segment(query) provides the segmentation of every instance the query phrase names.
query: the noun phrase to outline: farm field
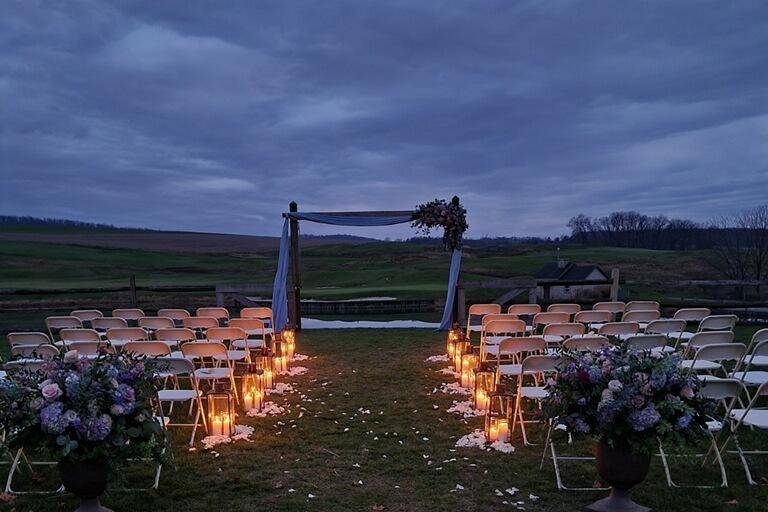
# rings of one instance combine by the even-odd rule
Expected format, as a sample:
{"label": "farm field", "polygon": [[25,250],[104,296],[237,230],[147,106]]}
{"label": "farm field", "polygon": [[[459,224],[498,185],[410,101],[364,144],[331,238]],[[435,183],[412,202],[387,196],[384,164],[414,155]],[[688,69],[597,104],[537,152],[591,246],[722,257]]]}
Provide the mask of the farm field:
{"label": "farm field", "polygon": [[[510,454],[454,446],[460,437],[482,426],[482,418],[466,419],[446,411],[458,397],[433,391],[443,383],[453,379],[438,372],[446,363],[425,363],[425,359],[444,350],[444,334],[427,330],[356,330],[303,331],[299,337],[299,352],[314,358],[299,364],[310,370],[304,375],[287,379],[298,392],[275,398],[279,404],[285,399],[289,409],[285,415],[262,418],[241,418],[239,422],[256,428],[251,442],[241,441],[206,452],[198,442],[196,451],[187,451],[184,432],[175,436],[174,460],[165,467],[157,493],[109,491],[102,502],[116,510],[177,510],[206,511],[214,508],[235,511],[266,510],[339,512],[353,510],[371,510],[413,512],[440,510],[512,510],[572,512],[602,496],[602,492],[557,492],[551,463],[540,470],[541,446],[524,447],[518,435],[513,441],[516,451]],[[742,510],[761,510],[768,496],[767,487],[747,487],[741,466],[731,457],[727,460],[731,486],[725,489],[672,489],[666,486],[660,461],[654,459],[649,477],[633,493],[638,502],[664,512]],[[72,496],[18,497],[6,507],[18,511],[50,512],[75,508]],[[598,478],[590,462],[569,467],[563,476],[568,482],[592,486]],[[674,469],[683,482],[692,483],[685,472],[696,470],[680,462]],[[712,483],[718,476],[706,469],[695,483]],[[139,480],[128,481],[135,484],[146,483],[147,471],[128,472]],[[589,445],[580,443],[571,448],[589,452]],[[752,331],[739,329],[738,338],[748,337]],[[765,477],[766,464],[753,466]],[[767,441],[764,436],[750,441]]]}

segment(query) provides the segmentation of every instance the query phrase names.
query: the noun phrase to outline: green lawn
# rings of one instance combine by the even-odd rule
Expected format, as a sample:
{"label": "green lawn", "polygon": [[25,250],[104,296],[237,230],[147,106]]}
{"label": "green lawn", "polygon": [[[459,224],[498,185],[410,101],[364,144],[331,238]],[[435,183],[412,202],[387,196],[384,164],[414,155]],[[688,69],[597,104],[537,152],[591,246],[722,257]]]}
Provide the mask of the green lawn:
{"label": "green lawn", "polygon": [[[139,285],[168,285],[238,283],[271,284],[276,264],[275,252],[255,253],[215,254],[114,249],[38,243],[0,242],[0,288],[69,288],[93,286],[127,286],[129,275],[135,275]],[[363,244],[307,247],[302,252],[303,295],[308,298],[349,298],[370,295],[391,295],[401,298],[432,298],[443,297],[450,256],[439,246],[401,242],[375,242]],[[712,277],[702,253],[640,250],[636,249],[564,247],[559,255],[572,261],[599,264],[608,272],[613,267],[620,268],[623,276],[629,279],[675,279]],[[553,258],[553,247],[541,245],[514,245],[490,247],[473,247],[471,241],[466,248],[462,264],[462,279],[468,281],[531,275]],[[470,300],[492,300],[505,290],[470,290],[466,291]],[[661,292],[650,290],[633,290],[638,296]]]}
{"label": "green lawn", "polygon": [[[310,369],[306,375],[289,379],[299,391],[286,397],[291,409],[285,416],[240,421],[256,428],[252,443],[242,442],[216,449],[218,456],[200,449],[189,453],[180,436],[175,438],[174,463],[165,468],[157,494],[109,492],[103,502],[116,510],[250,511],[255,510],[345,512],[353,510],[372,511],[518,510],[502,502],[524,501],[524,510],[556,512],[576,511],[602,494],[597,492],[557,492],[551,465],[539,470],[540,447],[523,447],[518,437],[513,441],[518,450],[513,454],[454,448],[457,438],[481,426],[482,419],[465,420],[446,412],[453,398],[432,390],[449,379],[436,371],[446,363],[426,364],[423,359],[444,350],[443,334],[425,330],[333,330],[301,332],[298,351],[315,357],[300,364]],[[663,476],[658,460],[653,461],[650,478],[635,491],[635,499],[659,511],[765,510],[768,488],[747,487],[741,467],[728,460],[730,488],[709,490],[671,489],[661,483]],[[66,496],[20,497],[5,505],[8,510],[45,512],[74,509],[74,499]],[[590,463],[565,475],[588,485],[597,479]],[[495,495],[513,487],[520,489],[515,497]],[[767,465],[758,463],[754,466],[765,477]],[[741,330],[738,337],[749,336],[749,331]],[[535,503],[528,495],[540,497]]]}

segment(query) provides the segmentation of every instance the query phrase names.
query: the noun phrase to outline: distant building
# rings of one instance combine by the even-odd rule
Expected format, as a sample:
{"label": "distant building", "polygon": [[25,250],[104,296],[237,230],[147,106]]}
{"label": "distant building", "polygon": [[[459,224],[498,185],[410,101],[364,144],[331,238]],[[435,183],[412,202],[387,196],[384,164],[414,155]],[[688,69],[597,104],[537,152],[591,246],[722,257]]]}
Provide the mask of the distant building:
{"label": "distant building", "polygon": [[[610,284],[584,284],[574,285],[570,284],[558,285],[556,281],[604,281],[610,278],[599,266],[591,264],[580,265],[562,260],[557,260],[545,264],[535,275],[538,282],[537,295],[545,300],[557,300],[587,298],[601,298],[610,296]],[[543,286],[543,282],[547,282],[547,286]]]}

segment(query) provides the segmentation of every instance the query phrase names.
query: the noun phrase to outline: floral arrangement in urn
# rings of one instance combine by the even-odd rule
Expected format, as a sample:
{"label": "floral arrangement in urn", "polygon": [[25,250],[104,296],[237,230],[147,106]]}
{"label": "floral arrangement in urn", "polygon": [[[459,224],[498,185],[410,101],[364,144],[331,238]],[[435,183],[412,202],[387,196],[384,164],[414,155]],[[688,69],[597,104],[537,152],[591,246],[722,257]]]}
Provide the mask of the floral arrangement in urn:
{"label": "floral arrangement in urn", "polygon": [[78,488],[77,473],[86,473],[86,480],[93,480],[94,474],[104,481],[101,491],[90,497],[95,498],[105,489],[107,475],[128,459],[148,459],[161,460],[165,445],[164,430],[152,413],[152,401],[157,397],[157,364],[154,360],[126,355],[103,355],[93,359],[79,356],[75,350],[46,363],[42,370],[35,371],[23,369],[16,370],[8,379],[0,380],[0,422],[6,434],[2,448],[43,451],[53,455],[59,463],[65,487],[83,498],[74,488]]}
{"label": "floral arrangement in urn", "polygon": [[548,396],[544,403],[544,411],[555,425],[565,425],[573,435],[591,436],[597,441],[596,458],[598,472],[612,487],[611,495],[584,509],[595,511],[631,510],[640,512],[648,509],[634,503],[629,496],[629,489],[643,481],[648,472],[651,453],[658,449],[659,444],[683,446],[707,435],[707,418],[714,411],[715,403],[699,394],[700,382],[695,373],[679,368],[680,355],[642,351],[630,351],[615,346],[596,353],[579,353],[565,354],[563,366],[556,376],[547,382]]}
{"label": "floral arrangement in urn", "polygon": [[425,234],[429,234],[432,229],[439,227],[444,227],[443,244],[447,249],[452,250],[461,246],[463,234],[468,228],[466,217],[466,209],[461,205],[458,197],[454,196],[450,202],[440,199],[419,205],[413,213],[411,226],[420,230]]}
{"label": "floral arrangement in urn", "polygon": [[565,355],[564,368],[548,384],[549,396],[545,403],[545,411],[572,432],[592,436],[612,446],[627,446],[634,453],[649,454],[657,448],[659,440],[673,444],[686,444],[704,436],[707,431],[707,415],[713,411],[715,403],[697,394],[701,383],[696,375],[679,367],[680,355],[657,353],[610,348],[601,352]]}

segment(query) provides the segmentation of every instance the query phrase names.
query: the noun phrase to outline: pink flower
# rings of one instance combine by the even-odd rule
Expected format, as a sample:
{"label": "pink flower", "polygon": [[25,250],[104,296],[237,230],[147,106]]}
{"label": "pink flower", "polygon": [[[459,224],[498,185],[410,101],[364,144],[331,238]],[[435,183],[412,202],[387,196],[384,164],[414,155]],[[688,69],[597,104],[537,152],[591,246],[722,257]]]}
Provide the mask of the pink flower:
{"label": "pink flower", "polygon": [[57,383],[55,383],[45,385],[42,389],[42,393],[43,397],[47,400],[52,401],[61,396],[62,392]]}
{"label": "pink flower", "polygon": [[694,397],[694,393],[693,389],[689,386],[686,386],[682,388],[679,395],[687,399],[691,399]]}
{"label": "pink flower", "polygon": [[64,361],[70,363],[72,363],[78,361],[79,357],[77,350],[70,350],[65,353],[64,357]]}

